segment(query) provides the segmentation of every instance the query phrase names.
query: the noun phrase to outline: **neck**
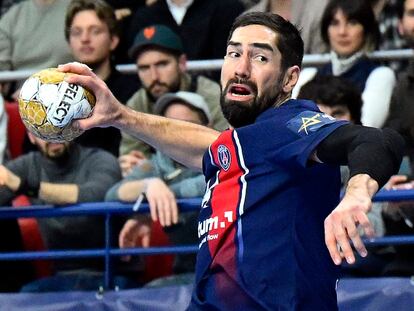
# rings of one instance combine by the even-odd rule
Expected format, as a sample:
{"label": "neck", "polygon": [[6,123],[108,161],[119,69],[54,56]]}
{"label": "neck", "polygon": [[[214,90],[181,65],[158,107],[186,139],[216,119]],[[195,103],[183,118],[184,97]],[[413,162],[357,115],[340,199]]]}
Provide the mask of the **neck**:
{"label": "neck", "polygon": [[284,94],[280,96],[280,97],[276,102],[274,106],[275,108],[276,106],[276,108],[281,106],[282,105],[291,98],[291,93],[284,93]]}
{"label": "neck", "polygon": [[92,64],[88,64],[93,70],[96,75],[103,80],[106,80],[109,76],[111,73],[111,66],[110,59],[108,58],[103,61],[99,63]]}

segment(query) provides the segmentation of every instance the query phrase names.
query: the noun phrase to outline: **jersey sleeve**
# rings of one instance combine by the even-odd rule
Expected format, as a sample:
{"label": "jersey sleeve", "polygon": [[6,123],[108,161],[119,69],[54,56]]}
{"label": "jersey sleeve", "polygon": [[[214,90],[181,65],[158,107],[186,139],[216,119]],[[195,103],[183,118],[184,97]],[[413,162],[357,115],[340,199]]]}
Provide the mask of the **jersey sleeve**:
{"label": "jersey sleeve", "polygon": [[302,111],[288,120],[282,130],[286,133],[284,145],[277,150],[275,156],[279,161],[296,161],[302,166],[306,166],[312,153],[317,147],[319,143],[339,127],[349,123],[346,121],[339,121],[321,112],[311,111]]}

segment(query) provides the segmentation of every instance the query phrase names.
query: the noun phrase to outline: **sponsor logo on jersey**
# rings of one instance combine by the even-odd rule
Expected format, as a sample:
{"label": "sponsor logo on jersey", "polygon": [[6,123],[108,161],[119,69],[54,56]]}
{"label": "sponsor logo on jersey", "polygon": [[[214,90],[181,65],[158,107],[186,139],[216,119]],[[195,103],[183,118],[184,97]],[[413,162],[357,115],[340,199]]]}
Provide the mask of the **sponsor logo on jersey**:
{"label": "sponsor logo on jersey", "polygon": [[293,131],[302,135],[308,135],[312,132],[316,132],[319,129],[325,125],[332,123],[336,121],[333,117],[323,113],[310,111],[304,111],[290,120],[287,124],[288,128]]}
{"label": "sponsor logo on jersey", "polygon": [[217,150],[218,156],[218,160],[221,167],[226,171],[229,169],[231,162],[231,155],[229,149],[224,145],[219,145]]}

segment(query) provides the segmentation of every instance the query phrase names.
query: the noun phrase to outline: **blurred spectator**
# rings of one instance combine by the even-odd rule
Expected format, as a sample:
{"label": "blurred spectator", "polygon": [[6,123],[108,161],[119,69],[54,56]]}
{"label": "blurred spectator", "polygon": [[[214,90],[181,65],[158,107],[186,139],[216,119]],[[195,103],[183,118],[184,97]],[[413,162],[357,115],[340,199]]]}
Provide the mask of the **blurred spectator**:
{"label": "blurred spectator", "polygon": [[132,17],[135,13],[137,9],[141,7],[149,4],[157,0],[104,0],[112,6],[115,12],[116,20],[117,18],[120,28],[119,36],[120,40],[118,46],[113,54],[114,56],[114,62],[117,64],[123,64],[130,63],[127,53],[128,48],[127,35],[129,30]]}
{"label": "blurred spectator", "polygon": [[240,2],[244,5],[245,9],[248,9],[257,4],[260,0],[240,0]]}
{"label": "blurred spectator", "polygon": [[304,52],[309,54],[314,53],[323,53],[327,51],[327,46],[322,40],[320,34],[320,23],[323,11],[327,4],[328,0],[309,0],[305,1],[301,0],[260,0],[258,4],[250,8],[248,12],[254,11],[267,12],[271,12],[280,15],[298,27],[301,32],[301,36],[304,41]]}
{"label": "blurred spectator", "polygon": [[[135,167],[130,174],[110,189],[105,197],[107,201],[118,201],[135,202],[144,192],[150,206],[152,221],[159,220],[169,237],[172,243],[180,245],[185,244],[197,244],[197,224],[198,212],[179,214],[175,198],[187,198],[203,196],[206,184],[203,174],[188,169],[157,151],[150,159]],[[167,93],[160,97],[154,107],[154,112],[169,118],[177,119],[207,126],[211,124],[212,120],[208,105],[202,97],[195,93],[181,91],[176,93]],[[119,239],[119,247],[133,247],[137,238],[143,239],[143,245],[148,246],[150,230],[150,225],[148,221],[141,218],[134,218],[127,221],[122,230]],[[174,267],[174,273],[194,272],[195,255],[178,255]]]}
{"label": "blurred spectator", "polygon": [[[401,175],[393,176],[385,187],[390,190],[395,189],[413,189],[414,185],[412,178],[414,159],[414,110],[412,106],[412,96],[414,96],[414,60],[410,60],[409,64],[405,71],[398,76],[398,82],[395,87],[391,101],[390,113],[385,126],[390,127],[398,131],[403,137],[406,143],[406,155],[408,155],[410,165],[400,170]],[[386,235],[414,235],[414,206],[413,202],[389,202],[384,204],[383,211],[383,218],[385,225],[385,231]],[[412,245],[395,245],[393,248],[395,252],[394,258],[383,268],[382,274],[389,276],[412,276],[414,273],[414,253]],[[414,48],[414,0],[403,0],[398,2],[398,17],[399,15],[398,29],[399,33],[405,41],[409,48]]]}
{"label": "blurred spectator", "polygon": [[[409,156],[412,170],[414,166],[414,108],[412,102],[414,94],[414,60],[412,59],[405,71],[399,75],[397,84],[395,88],[392,96],[389,116],[385,125],[394,129],[402,135],[406,144],[406,155]],[[414,48],[414,0],[405,0],[401,2],[400,19],[398,28],[400,33],[411,48]]]}
{"label": "blurred spectator", "polygon": [[[65,37],[68,42],[74,58],[77,61],[87,64],[100,78],[104,80],[112,92],[121,102],[125,103],[132,96],[139,86],[139,82],[135,74],[131,75],[123,74],[116,70],[111,59],[112,53],[116,48],[119,42],[119,30],[117,21],[112,7],[102,0],[73,0],[68,8],[66,19]],[[103,148],[118,157],[121,137],[120,131],[112,126],[107,128],[95,128],[87,131],[77,139],[77,142],[85,146]]]}
{"label": "blurred spectator", "polygon": [[350,121],[355,124],[361,124],[361,112],[362,102],[361,93],[355,85],[343,78],[332,76],[318,76],[303,85],[298,96],[299,99],[306,99],[314,101],[318,106],[321,111],[339,120],[345,120]]}
{"label": "blurred spectator", "polygon": [[301,86],[316,75],[330,75],[339,76],[347,79],[356,85],[362,93],[363,104],[361,121],[363,125],[375,127],[383,126],[388,114],[392,90],[395,84],[395,74],[390,68],[368,59],[365,54],[375,49],[378,45],[379,35],[378,26],[371,8],[367,1],[351,0],[332,0],[328,4],[324,12],[321,24],[321,34],[324,41],[331,47],[331,62],[321,68],[306,68],[302,71],[297,84],[293,92],[293,97],[297,94]]}
{"label": "blurred spectator", "polygon": [[382,50],[386,50],[399,49],[404,47],[404,42],[399,35],[398,30],[398,7],[401,0],[368,0],[372,7],[376,18],[378,22],[381,36],[379,47]]}
{"label": "blurred spectator", "polygon": [[[49,67],[56,67],[58,64],[67,62],[73,59],[64,38],[64,18],[69,1],[47,0],[28,0],[17,4],[11,7],[0,19],[0,70],[16,70],[43,69]],[[11,87],[8,91],[9,96],[15,98],[17,95],[13,92],[20,87]],[[3,90],[4,95],[7,90]]]}
{"label": "blurred spectator", "polygon": [[162,24],[170,28],[181,37],[184,47],[183,51],[190,60],[205,59],[221,59],[224,57],[226,50],[227,37],[234,19],[244,11],[244,6],[237,0],[157,0],[155,3],[147,7],[143,7],[138,9],[132,19],[129,31],[129,43],[132,47],[135,35],[146,27],[155,24]]}
{"label": "blurred spectator", "polygon": [[[374,13],[378,22],[381,36],[379,46],[379,50],[389,50],[407,48],[403,39],[399,34],[398,28],[399,16],[399,8],[403,1],[399,0],[369,0],[374,11]],[[383,63],[385,63],[396,72],[398,73],[406,67],[407,62],[404,58],[403,60],[390,60]]]}
{"label": "blurred spectator", "polygon": [[[191,75],[186,72],[186,56],[183,51],[182,43],[178,35],[164,25],[155,25],[143,29],[136,36],[133,47],[129,50],[131,58],[136,60],[138,75],[141,81],[143,87],[136,92],[131,99],[127,102],[127,106],[137,111],[148,113],[154,113],[154,103],[159,97],[168,92],[187,91],[194,92],[202,96],[206,101],[212,116],[212,121],[214,129],[223,130],[227,128],[227,122],[222,114],[220,107],[220,87],[217,83],[202,76]],[[133,166],[143,158],[137,151],[143,152],[147,157],[152,152],[150,147],[144,143],[123,132],[120,149],[120,161],[124,176]]]}
{"label": "blurred spectator", "polygon": [[1,95],[0,97],[0,164],[4,163],[6,153],[7,141],[7,136],[8,138],[7,131],[7,114],[5,110],[5,104]]}
{"label": "blurred spectator", "polygon": [[[412,201],[401,201],[399,202],[388,202],[384,203],[383,212],[383,217],[385,225],[386,235],[394,236],[409,235],[414,235],[414,205]],[[414,275],[414,252],[413,245],[394,245],[393,247],[395,254],[394,258],[383,268],[382,274],[388,276],[410,276]],[[414,183],[411,177],[404,175],[396,175],[391,178],[385,187],[387,190],[412,190],[414,187]]]}
{"label": "blurred spectator", "polygon": [[[0,206],[8,206],[15,197],[21,194],[28,196],[31,204],[52,204],[57,205],[99,201],[103,200],[106,192],[113,184],[120,180],[121,174],[116,158],[111,154],[99,149],[83,147],[74,143],[49,143],[29,133],[29,138],[40,150],[19,157],[6,163],[4,166],[0,166],[0,173],[2,184],[0,188]],[[43,240],[48,249],[73,249],[100,248],[104,246],[104,219],[100,216],[77,216],[70,217],[42,218],[38,219],[39,226]],[[55,260],[54,265],[56,276],[39,280],[24,287],[23,291],[48,291],[97,289],[102,282],[103,263],[101,259],[68,259],[64,260]]]}
{"label": "blurred spectator", "polygon": [[[0,265],[0,292],[10,292],[19,291],[22,285],[32,280],[35,276],[33,268],[29,262],[11,261],[2,261]],[[6,220],[0,220],[0,235],[5,238],[0,240],[0,252],[15,252],[24,251],[22,238],[18,223],[16,219],[8,219]],[[12,206],[11,200],[5,202],[3,193],[9,183],[13,181],[8,178],[8,175],[0,160],[0,206]],[[4,150],[6,143],[6,117],[4,104],[0,96],[0,135],[1,154],[4,155]]]}

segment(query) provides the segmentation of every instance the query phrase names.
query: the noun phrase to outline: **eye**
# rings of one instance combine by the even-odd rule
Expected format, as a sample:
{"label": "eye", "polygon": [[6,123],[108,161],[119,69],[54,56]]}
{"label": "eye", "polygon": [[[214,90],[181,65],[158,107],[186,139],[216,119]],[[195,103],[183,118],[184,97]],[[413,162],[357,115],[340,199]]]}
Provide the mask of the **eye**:
{"label": "eye", "polygon": [[228,57],[235,58],[240,57],[240,53],[239,53],[235,51],[229,51],[227,54]]}
{"label": "eye", "polygon": [[254,57],[255,60],[259,62],[264,63],[268,61],[268,58],[262,55],[258,55]]}
{"label": "eye", "polygon": [[330,21],[329,26],[338,26],[339,25],[339,21],[336,19],[334,19]]}
{"label": "eye", "polygon": [[348,19],[348,24],[354,26],[360,24],[356,19],[350,19],[349,21]]}

